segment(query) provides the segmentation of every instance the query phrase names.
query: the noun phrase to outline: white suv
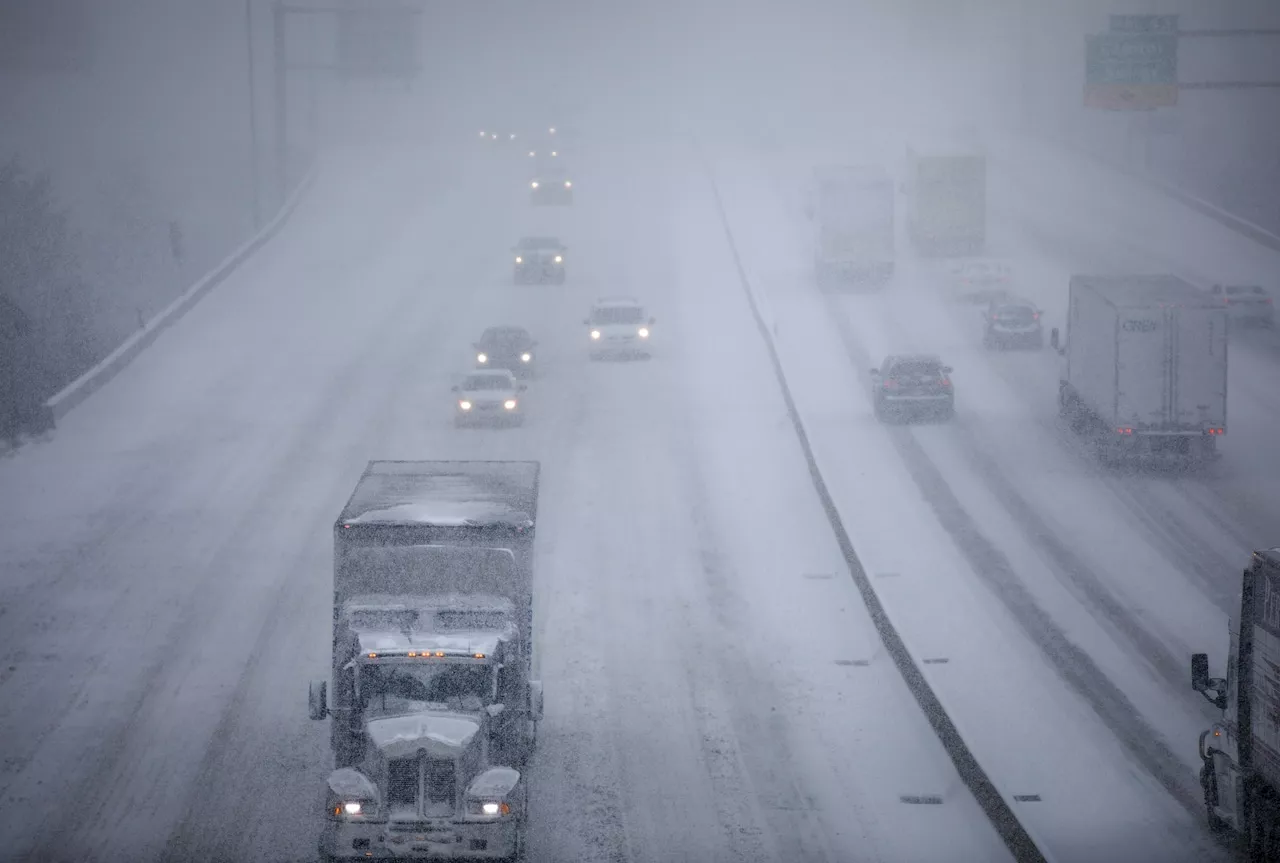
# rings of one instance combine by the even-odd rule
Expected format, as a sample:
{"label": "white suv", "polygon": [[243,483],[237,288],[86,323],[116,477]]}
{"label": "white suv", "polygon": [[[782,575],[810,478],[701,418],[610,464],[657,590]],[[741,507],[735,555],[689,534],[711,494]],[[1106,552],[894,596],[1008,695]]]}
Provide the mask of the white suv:
{"label": "white suv", "polygon": [[597,300],[584,324],[587,328],[590,353],[593,359],[608,355],[638,355],[649,356],[655,318],[646,317],[644,307],[635,299],[627,297],[603,298]]}
{"label": "white suv", "polygon": [[508,369],[475,371],[466,375],[462,384],[452,388],[457,395],[455,406],[455,424],[459,426],[484,423],[503,424],[522,424],[524,417],[521,395],[528,387],[519,383],[512,372]]}

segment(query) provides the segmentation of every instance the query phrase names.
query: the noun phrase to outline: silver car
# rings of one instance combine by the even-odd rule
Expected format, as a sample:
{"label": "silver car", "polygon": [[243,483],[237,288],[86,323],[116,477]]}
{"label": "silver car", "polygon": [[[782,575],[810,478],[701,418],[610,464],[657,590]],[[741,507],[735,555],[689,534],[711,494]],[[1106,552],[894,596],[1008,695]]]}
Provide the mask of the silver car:
{"label": "silver car", "polygon": [[989,349],[996,348],[1022,347],[1041,349],[1045,343],[1040,310],[1031,302],[1014,298],[992,300],[983,314],[984,324],[983,346]]}

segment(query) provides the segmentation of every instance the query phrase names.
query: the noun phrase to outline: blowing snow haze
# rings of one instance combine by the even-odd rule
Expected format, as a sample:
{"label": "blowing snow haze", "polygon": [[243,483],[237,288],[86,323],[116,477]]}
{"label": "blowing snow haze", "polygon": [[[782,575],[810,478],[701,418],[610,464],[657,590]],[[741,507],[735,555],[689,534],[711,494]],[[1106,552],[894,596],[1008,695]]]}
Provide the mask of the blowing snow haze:
{"label": "blowing snow haze", "polygon": [[1111,0],[824,0],[653,3],[373,0],[8,0],[0,8],[0,859],[25,862],[378,860],[1167,863],[1280,860],[1280,623],[1280,335],[1280,7],[1270,3]]}

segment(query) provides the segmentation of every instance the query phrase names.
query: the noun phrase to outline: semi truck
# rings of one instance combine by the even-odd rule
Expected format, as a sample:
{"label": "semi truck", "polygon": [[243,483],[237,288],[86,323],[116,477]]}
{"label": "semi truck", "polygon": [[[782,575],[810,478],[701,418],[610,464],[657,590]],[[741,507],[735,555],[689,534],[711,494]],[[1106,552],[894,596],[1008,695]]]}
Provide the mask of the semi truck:
{"label": "semi truck", "polygon": [[986,242],[987,159],[984,154],[972,146],[956,144],[932,148],[907,147],[904,190],[907,200],[907,232],[914,249],[921,255],[942,257],[984,253]]}
{"label": "semi truck", "polygon": [[1199,740],[1199,754],[1202,760],[1201,779],[1209,823],[1216,831],[1238,834],[1250,863],[1280,860],[1280,547],[1255,551],[1241,579],[1238,609],[1232,614],[1229,627],[1229,650],[1224,677],[1210,677],[1208,654],[1193,654],[1191,661],[1192,687],[1223,712],[1222,719],[1203,731]]}
{"label": "semi truck", "polygon": [[807,212],[814,223],[815,241],[815,272],[819,284],[824,286],[838,283],[883,284],[892,277],[895,267],[895,193],[892,179],[883,168],[868,166],[829,166],[816,169]]}
{"label": "semi truck", "polygon": [[1051,345],[1062,355],[1059,389],[1059,413],[1076,432],[1089,437],[1098,453],[1105,458],[1196,459],[1216,456],[1218,440],[1226,433],[1228,326],[1225,308],[1193,285],[1173,275],[1071,276],[1065,342],[1055,327],[1050,334]]}
{"label": "semi truck", "polygon": [[332,678],[311,683],[308,712],[313,720],[329,718],[335,770],[328,777],[326,820],[320,842],[321,859],[407,858],[412,859],[516,859],[524,843],[527,783],[523,774],[533,750],[542,709],[542,684],[533,678],[532,576],[539,468],[538,462],[434,461],[370,461],[334,525]]}

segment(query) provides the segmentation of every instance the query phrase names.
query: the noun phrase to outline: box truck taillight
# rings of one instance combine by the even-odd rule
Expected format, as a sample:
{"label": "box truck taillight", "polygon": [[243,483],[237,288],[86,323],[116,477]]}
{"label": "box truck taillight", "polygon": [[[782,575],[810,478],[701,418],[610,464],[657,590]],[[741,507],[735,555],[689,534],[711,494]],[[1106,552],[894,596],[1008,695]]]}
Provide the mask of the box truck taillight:
{"label": "box truck taillight", "polygon": [[1225,428],[1210,428],[1205,430],[1205,434],[1219,436],[1225,434]]}
{"label": "box truck taillight", "polygon": [[1132,435],[1134,431],[1132,427],[1122,427],[1120,428],[1116,428],[1116,433],[1122,435]]}

